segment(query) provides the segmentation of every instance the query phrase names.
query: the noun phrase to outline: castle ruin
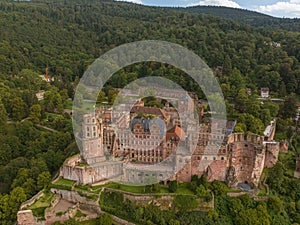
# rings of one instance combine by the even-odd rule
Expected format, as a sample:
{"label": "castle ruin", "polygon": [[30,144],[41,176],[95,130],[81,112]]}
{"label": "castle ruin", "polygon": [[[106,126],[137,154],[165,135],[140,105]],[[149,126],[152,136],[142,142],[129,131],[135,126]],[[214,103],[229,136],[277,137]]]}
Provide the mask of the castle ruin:
{"label": "castle ruin", "polygon": [[[192,175],[200,176],[205,174],[209,181],[218,180],[226,182],[231,187],[235,187],[240,183],[244,182],[253,187],[258,187],[263,169],[271,167],[277,162],[279,150],[279,144],[273,140],[275,132],[276,121],[272,121],[262,136],[251,134],[233,133],[235,121],[228,121],[225,128],[219,126],[218,122],[202,122],[197,127],[198,131],[193,153],[191,150],[193,143],[187,139],[186,131],[181,127],[179,116],[175,109],[166,104],[163,109],[144,106],[143,102],[139,101],[131,108],[130,112],[121,112],[116,121],[118,132],[115,132],[116,127],[111,126],[113,118],[110,107],[103,107],[97,110],[95,114],[84,114],[80,136],[82,150],[80,154],[66,160],[60,172],[61,177],[76,181],[81,184],[90,184],[118,178],[125,182],[130,183],[140,182],[140,184],[147,183],[147,179],[162,182],[169,180],[175,180],[189,182]],[[186,112],[193,110],[190,99],[182,97],[178,104],[178,109]],[[214,144],[216,142],[221,143],[220,147]],[[188,128],[193,131],[193,127]]]}

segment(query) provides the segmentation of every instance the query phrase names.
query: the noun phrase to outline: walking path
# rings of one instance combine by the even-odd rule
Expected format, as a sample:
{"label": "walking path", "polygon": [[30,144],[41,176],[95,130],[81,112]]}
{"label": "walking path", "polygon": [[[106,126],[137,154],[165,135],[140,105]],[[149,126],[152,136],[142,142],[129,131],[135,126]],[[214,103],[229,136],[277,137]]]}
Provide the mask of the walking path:
{"label": "walking path", "polygon": [[40,124],[35,124],[35,126],[45,129],[52,132],[57,132],[57,130],[44,126]]}
{"label": "walking path", "polygon": [[[58,131],[54,129],[40,124],[33,124],[36,126],[47,130],[52,132],[56,132]],[[7,121],[7,124],[15,124],[18,122],[16,121],[11,120]],[[20,121],[22,123],[27,120],[31,118],[29,117],[25,118]]]}

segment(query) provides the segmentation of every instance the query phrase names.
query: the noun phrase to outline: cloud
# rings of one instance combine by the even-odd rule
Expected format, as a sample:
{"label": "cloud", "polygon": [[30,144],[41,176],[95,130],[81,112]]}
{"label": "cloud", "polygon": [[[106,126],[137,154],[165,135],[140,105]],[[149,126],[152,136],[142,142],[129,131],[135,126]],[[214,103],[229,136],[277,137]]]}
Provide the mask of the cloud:
{"label": "cloud", "polygon": [[142,0],[118,0],[116,1],[121,1],[134,3],[139,4],[143,4]]}
{"label": "cloud", "polygon": [[268,14],[271,14],[275,16],[282,17],[300,17],[300,0],[288,0],[290,1],[286,2],[281,1],[273,4],[267,5],[256,6],[254,9],[260,12]]}
{"label": "cloud", "polygon": [[210,5],[215,6],[222,6],[236,8],[241,8],[241,6],[237,3],[233,1],[229,0],[203,0],[199,1],[200,2],[190,4],[189,6],[194,6],[199,5],[206,6]]}

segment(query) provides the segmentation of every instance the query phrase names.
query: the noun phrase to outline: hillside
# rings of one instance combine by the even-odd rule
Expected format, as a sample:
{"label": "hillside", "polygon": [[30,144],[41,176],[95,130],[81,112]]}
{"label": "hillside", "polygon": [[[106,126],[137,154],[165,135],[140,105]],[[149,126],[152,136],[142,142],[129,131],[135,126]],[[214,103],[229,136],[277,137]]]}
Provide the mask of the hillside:
{"label": "hillside", "polygon": [[231,8],[226,7],[208,6],[196,6],[192,7],[182,8],[180,10],[192,13],[209,14],[221,17],[235,21],[246,24],[256,27],[273,30],[300,31],[300,19],[280,18],[273,17],[268,15],[256,12],[243,9]]}
{"label": "hillside", "polygon": [[[218,68],[215,73],[225,96],[228,117],[237,121],[236,132],[262,134],[264,128],[273,117],[278,117],[278,140],[292,140],[295,98],[294,94],[300,95],[300,34],[296,32],[265,30],[211,15],[185,12],[174,9],[144,6],[122,2],[91,0],[66,1],[62,0],[34,0],[29,2],[0,1],[0,182],[0,224],[14,224],[20,203],[31,197],[42,189],[47,190],[49,184],[66,158],[79,152],[74,141],[71,118],[63,109],[71,109],[75,90],[79,80],[88,66],[102,54],[115,47],[125,43],[148,39],[168,41],[182,45],[201,57],[213,69]],[[278,177],[275,182],[269,181],[271,192],[276,198],[273,202],[261,203],[250,200],[230,198],[224,195],[224,183],[209,184],[216,195],[216,210],[209,215],[185,213],[168,217],[168,212],[156,219],[168,221],[175,217],[185,224],[194,224],[201,220],[205,224],[249,224],[246,219],[255,214],[254,220],[262,214],[266,215],[266,225],[279,220],[281,224],[300,223],[300,204],[299,181],[292,178],[290,174],[295,167],[295,152],[287,154],[271,177]],[[120,88],[139,78],[147,76],[162,76],[171,80],[182,86],[186,90],[196,92],[199,98],[205,98],[198,85],[182,71],[169,65],[151,62],[135,64],[122,69],[109,80],[104,89],[99,95],[99,102],[113,103],[117,94],[115,88]],[[269,87],[271,96],[288,100],[284,104],[278,105],[268,101],[263,105],[257,98],[262,87]],[[49,76],[55,78],[54,82],[48,83],[42,80],[38,75],[45,75],[45,67],[49,67]],[[300,139],[295,135],[294,146],[299,149]],[[36,94],[44,91],[44,99],[38,101]],[[273,175],[280,171],[280,176]],[[253,95],[248,94],[249,89]]]}

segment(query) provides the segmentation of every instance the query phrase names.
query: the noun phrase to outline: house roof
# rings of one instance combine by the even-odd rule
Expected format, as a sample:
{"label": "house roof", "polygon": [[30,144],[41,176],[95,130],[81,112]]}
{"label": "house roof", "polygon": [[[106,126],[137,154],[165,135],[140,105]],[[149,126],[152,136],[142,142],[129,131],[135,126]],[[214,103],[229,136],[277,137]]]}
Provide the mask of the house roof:
{"label": "house roof", "polygon": [[176,139],[177,137],[180,140],[184,140],[186,136],[185,132],[184,132],[180,126],[176,125],[174,127],[167,131],[167,140],[170,140],[172,137]]}

